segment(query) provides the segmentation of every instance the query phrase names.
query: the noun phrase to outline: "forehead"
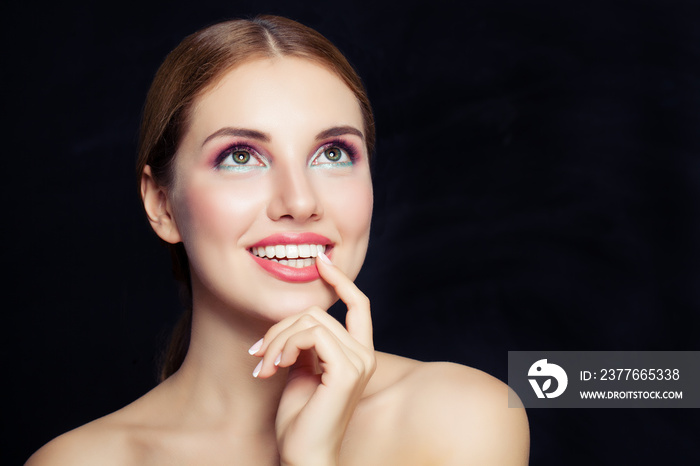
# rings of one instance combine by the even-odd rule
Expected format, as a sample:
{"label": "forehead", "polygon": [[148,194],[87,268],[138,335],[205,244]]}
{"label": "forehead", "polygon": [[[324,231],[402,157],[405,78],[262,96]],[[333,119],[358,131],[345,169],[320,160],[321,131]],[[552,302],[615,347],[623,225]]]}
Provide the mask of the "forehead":
{"label": "forehead", "polygon": [[269,132],[274,137],[276,133],[317,134],[319,130],[334,126],[351,125],[363,130],[362,114],[356,97],[347,85],[336,75],[324,67],[308,60],[294,57],[277,57],[270,59],[259,59],[244,63],[227,72],[219,82],[195,101],[192,111],[188,136],[202,138],[224,126],[242,127]]}

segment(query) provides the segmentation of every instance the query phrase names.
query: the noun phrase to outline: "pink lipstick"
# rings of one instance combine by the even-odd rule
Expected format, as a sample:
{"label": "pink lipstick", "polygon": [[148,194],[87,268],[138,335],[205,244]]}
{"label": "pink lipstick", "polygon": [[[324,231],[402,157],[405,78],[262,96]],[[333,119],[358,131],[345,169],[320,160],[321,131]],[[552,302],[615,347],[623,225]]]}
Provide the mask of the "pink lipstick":
{"label": "pink lipstick", "polygon": [[289,232],[285,233],[278,233],[267,237],[257,242],[248,249],[256,263],[261,266],[264,270],[276,278],[284,281],[301,283],[311,281],[320,278],[315,263],[318,252],[325,252],[328,256],[333,246],[330,240],[326,237],[318,234],[307,232]]}

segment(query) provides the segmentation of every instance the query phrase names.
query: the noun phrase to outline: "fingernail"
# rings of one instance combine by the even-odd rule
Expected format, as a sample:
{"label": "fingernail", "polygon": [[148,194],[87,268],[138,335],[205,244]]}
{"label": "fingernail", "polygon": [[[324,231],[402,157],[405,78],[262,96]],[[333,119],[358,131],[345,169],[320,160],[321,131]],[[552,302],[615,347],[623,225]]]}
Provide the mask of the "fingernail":
{"label": "fingernail", "polygon": [[332,263],[329,258],[328,258],[324,252],[319,252],[317,257],[323,262],[329,265],[332,265]]}
{"label": "fingernail", "polygon": [[261,360],[256,367],[253,372],[253,377],[255,377],[257,378],[261,370],[263,361]]}
{"label": "fingernail", "polygon": [[262,345],[263,341],[263,339],[261,339],[255,343],[248,351],[250,355],[253,355],[257,353],[260,349]]}
{"label": "fingernail", "polygon": [[281,356],[281,352],[276,358],[274,362],[274,365],[277,366],[280,364],[282,355]]}

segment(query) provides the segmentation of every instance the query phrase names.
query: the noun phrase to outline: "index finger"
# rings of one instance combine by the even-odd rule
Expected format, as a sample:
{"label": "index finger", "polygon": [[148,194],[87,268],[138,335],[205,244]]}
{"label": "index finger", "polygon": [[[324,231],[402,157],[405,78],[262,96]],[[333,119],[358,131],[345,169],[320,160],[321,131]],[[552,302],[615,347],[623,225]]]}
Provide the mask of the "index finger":
{"label": "index finger", "polygon": [[357,287],[340,269],[335,266],[325,254],[319,252],[316,262],[317,268],[321,277],[329,284],[333,287],[337,295],[346,305],[348,309],[346,316],[346,326],[348,333],[360,343],[369,348],[373,348],[372,325],[369,299]]}

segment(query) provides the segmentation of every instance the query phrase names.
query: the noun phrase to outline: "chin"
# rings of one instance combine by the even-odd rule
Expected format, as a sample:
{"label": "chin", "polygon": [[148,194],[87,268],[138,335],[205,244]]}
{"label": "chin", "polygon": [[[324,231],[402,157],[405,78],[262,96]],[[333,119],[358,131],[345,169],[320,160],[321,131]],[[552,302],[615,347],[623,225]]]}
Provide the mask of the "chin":
{"label": "chin", "polygon": [[220,302],[214,307],[219,307],[227,313],[237,314],[241,317],[246,316],[255,320],[264,321],[271,325],[291,316],[301,313],[312,307],[317,306],[326,310],[338,300],[334,290],[328,285],[319,280],[309,283],[298,284],[284,283],[278,283],[273,286],[258,287],[254,286],[247,289],[245,293],[215,292],[210,295],[212,300]]}
{"label": "chin", "polygon": [[307,286],[290,292],[269,292],[261,304],[265,307],[259,311],[274,321],[279,321],[290,316],[302,313],[312,307],[317,306],[324,310],[326,310],[338,300],[334,291],[328,286],[324,284],[320,284],[321,286],[315,286],[310,291]]}

